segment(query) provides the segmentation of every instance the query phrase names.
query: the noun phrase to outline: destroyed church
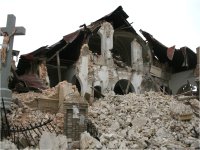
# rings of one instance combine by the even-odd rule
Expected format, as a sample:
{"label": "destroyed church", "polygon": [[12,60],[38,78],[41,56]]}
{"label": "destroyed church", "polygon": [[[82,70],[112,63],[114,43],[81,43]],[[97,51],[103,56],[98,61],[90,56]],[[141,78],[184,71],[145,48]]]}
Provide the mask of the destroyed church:
{"label": "destroyed church", "polygon": [[[128,16],[123,10],[120,5],[118,8],[109,14],[93,22],[89,25],[82,24],[79,30],[65,36],[58,42],[51,46],[44,46],[30,53],[21,56],[16,71],[21,80],[25,81],[28,85],[27,86],[44,89],[46,85],[52,87],[64,80],[76,85],[82,96],[86,93],[99,97],[99,96],[107,91],[113,91],[117,94],[126,94],[130,92],[141,93],[152,90],[155,91],[160,91],[160,90],[169,94],[175,94],[180,91],[181,86],[187,85],[187,79],[190,85],[196,85],[195,81],[194,70],[196,68],[197,60],[196,54],[189,47],[183,47],[179,49],[175,49],[175,47],[167,47],[155,39],[152,35],[147,32],[140,30],[141,34],[145,37],[145,40],[138,34],[127,20]],[[45,82],[41,83],[41,78]]]}
{"label": "destroyed church", "polygon": [[[21,55],[17,67],[12,64],[11,69],[12,73],[10,78],[9,87],[12,91],[8,91],[12,97],[9,102],[8,94],[2,98],[1,119],[1,136],[0,146],[3,149],[31,149],[35,148],[44,149],[120,149],[200,149],[200,129],[199,125],[200,119],[200,104],[198,92],[199,76],[199,69],[200,47],[198,47],[196,53],[186,46],[176,49],[175,46],[165,46],[149,33],[140,29],[140,36],[128,21],[128,15],[124,12],[123,8],[120,6],[111,13],[93,22],[89,25],[84,24],[76,31],[64,36],[61,40],[50,46],[43,46],[27,54]],[[16,51],[8,51],[13,52],[13,56],[16,56],[20,53]],[[10,71],[10,67],[4,67],[3,69]],[[1,84],[2,91],[7,91],[3,87]]]}
{"label": "destroyed church", "polygon": [[170,47],[165,46],[157,40],[148,32],[141,30],[140,31],[144,38],[141,37],[127,20],[128,16],[121,6],[120,6],[109,14],[93,22],[89,25],[84,24],[76,31],[63,37],[60,41],[50,46],[44,46],[30,53],[20,56],[20,58],[16,71],[18,78],[26,84],[26,86],[36,89],[44,89],[48,86],[52,87],[65,80],[70,83],[76,85],[81,95],[88,94],[98,98],[108,91],[113,91],[117,94],[123,95],[132,92],[139,94],[145,91],[161,91],[170,94],[176,94],[184,91],[183,87],[186,86],[191,89],[196,89],[195,76],[195,70],[197,63],[197,54],[187,47],[183,47],[176,50],[174,46]]}

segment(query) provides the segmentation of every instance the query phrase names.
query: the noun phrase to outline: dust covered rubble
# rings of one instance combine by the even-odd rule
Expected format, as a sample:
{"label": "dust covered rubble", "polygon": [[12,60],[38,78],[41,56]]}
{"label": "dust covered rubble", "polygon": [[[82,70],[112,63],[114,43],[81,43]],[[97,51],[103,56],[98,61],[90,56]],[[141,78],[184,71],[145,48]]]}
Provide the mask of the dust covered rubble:
{"label": "dust covered rubble", "polygon": [[[95,145],[101,145],[103,149],[154,149],[158,148],[167,149],[179,149],[186,148],[190,147],[191,149],[200,148],[200,141],[199,139],[200,129],[199,125],[200,121],[199,117],[193,114],[193,110],[191,106],[187,105],[183,102],[176,101],[173,97],[174,96],[164,95],[162,93],[152,92],[147,92],[143,94],[136,94],[132,93],[125,95],[114,95],[113,93],[109,93],[106,97],[97,101],[91,106],[89,108],[88,116],[98,130],[100,142]],[[190,102],[196,104],[199,108],[199,100],[194,99]],[[181,116],[190,115],[190,117],[185,119],[180,119],[180,117],[173,117],[176,116]],[[94,144],[89,143],[87,148],[95,148]]]}
{"label": "dust covered rubble", "polygon": [[[7,114],[8,119],[11,126],[21,126],[22,123],[24,126],[25,127],[31,124],[40,123],[44,122],[50,119],[51,120],[53,120],[52,123],[55,127],[56,131],[59,133],[63,133],[64,127],[64,114],[59,112],[54,114],[53,114],[49,112],[44,112],[40,110],[28,106],[26,102],[28,102],[32,101],[37,97],[42,97],[46,96],[48,92],[52,91],[55,95],[55,89],[53,88],[48,90],[47,90],[42,93],[38,93],[32,92],[24,93],[16,94],[18,93],[13,93],[13,99],[11,103],[11,113]],[[53,130],[51,127],[49,128],[52,130]],[[45,96],[44,94],[45,92]]]}
{"label": "dust covered rubble", "polygon": [[0,146],[1,150],[16,150],[17,148],[15,144],[8,140],[4,139],[0,141]]}
{"label": "dust covered rubble", "polygon": [[[7,118],[11,129],[17,129],[16,127],[20,128],[22,127],[26,129],[30,128],[32,126],[39,126],[49,120],[52,120],[50,126],[50,124],[46,124],[37,130],[37,131],[41,131],[36,134],[37,133],[33,131],[35,130],[30,130],[31,137],[25,137],[22,132],[19,132],[19,134],[14,134],[15,138],[19,139],[20,144],[22,144],[22,147],[26,147],[30,144],[28,144],[26,139],[24,138],[29,138],[28,140],[33,147],[38,147],[38,142],[42,139],[41,134],[39,137],[38,133],[40,133],[43,129],[46,133],[47,132],[51,131],[52,133],[51,134],[55,133],[58,135],[63,135],[64,131],[64,114],[61,110],[61,112],[52,113],[50,112],[37,109],[38,108],[33,105],[30,104],[34,102],[36,98],[42,98],[46,99],[49,98],[53,98],[58,99],[58,103],[59,102],[59,98],[65,94],[77,93],[76,92],[77,90],[75,86],[70,83],[69,84],[67,81],[63,81],[59,83],[56,86],[45,90],[41,90],[41,93],[32,92],[32,91],[25,93],[19,93],[13,92],[12,95],[12,99],[10,113],[7,113]],[[8,137],[7,140],[13,141],[12,137]],[[63,90],[68,91],[65,93],[63,93]],[[8,143],[7,141],[3,143]],[[32,139],[33,137],[34,141]]]}
{"label": "dust covered rubble", "polygon": [[[30,128],[30,124],[33,126],[37,126],[46,122],[52,119],[51,124],[52,125],[48,124],[42,127],[42,130],[48,131],[55,132],[58,134],[63,134],[64,130],[64,114],[61,112],[54,113],[46,112],[39,110],[28,105],[26,104],[32,101],[34,101],[35,98],[40,97],[46,98],[48,97],[55,96],[58,92],[57,93],[58,89],[57,86],[49,89],[43,90],[42,89],[42,93],[31,92],[23,93],[18,93],[12,92],[12,97],[10,113],[7,113],[7,118],[11,129],[17,129],[16,127],[20,128],[22,127],[26,129],[26,128]],[[33,137],[35,141],[39,141],[40,137],[33,130],[29,130],[32,137],[28,137],[31,143],[31,145],[36,146],[35,144],[36,144],[32,139]],[[22,132],[18,134],[13,135],[20,140],[18,141],[21,142],[23,146],[24,147],[28,146],[27,142],[23,142],[26,141],[26,140]],[[6,139],[11,140],[11,136]]]}
{"label": "dust covered rubble", "polygon": [[[88,116],[98,130],[100,141],[96,140],[87,133],[81,134],[80,147],[84,149],[153,149],[160,148],[167,149],[194,148],[199,148],[200,146],[199,133],[200,135],[199,118],[194,113],[194,111],[190,105],[185,105],[185,101],[177,101],[173,96],[165,95],[161,93],[151,92],[147,92],[143,94],[136,94],[132,93],[125,95],[116,95],[110,92],[105,97],[94,102],[92,106],[89,106]],[[57,131],[63,133],[64,117],[63,113],[51,114],[42,112],[38,110],[36,111],[25,104],[27,102],[32,101],[36,97],[44,96],[45,97],[54,96],[57,92],[57,88],[51,88],[40,93],[28,92],[29,93],[17,94],[13,93],[12,113],[8,117],[8,118],[12,125],[19,126],[22,122],[24,126],[37,121],[39,121],[43,118],[54,118],[52,123],[57,127]],[[191,104],[196,106],[199,111],[200,105],[197,99],[190,100]],[[185,120],[180,117],[187,116]]]}
{"label": "dust covered rubble", "polygon": [[[24,148],[31,144],[33,147],[37,147],[38,145],[38,143],[41,137],[40,134],[41,131],[50,131],[53,133],[59,134],[63,134],[64,128],[64,114],[62,113],[50,114],[52,113],[46,113],[39,110],[33,110],[24,104],[21,104],[20,106],[13,102],[11,105],[12,110],[11,113],[7,113],[7,118],[9,122],[11,129],[15,129],[16,130],[24,128],[25,129],[31,128],[31,126],[39,126],[42,124],[43,124],[49,120],[53,120],[51,121],[51,125],[47,123],[46,125],[42,126],[42,128],[37,129],[37,133],[33,130],[29,130],[28,135],[32,135],[26,137],[23,132],[18,132],[18,134],[12,134],[12,136],[8,137],[7,136],[7,140],[13,141],[13,135],[15,139],[19,139],[20,146],[21,146]],[[27,140],[30,142],[29,144],[27,141]]]}
{"label": "dust covered rubble", "polygon": [[11,112],[8,116],[9,122],[14,126],[19,126],[22,124],[25,126],[30,124],[31,123],[36,123],[41,121],[42,119],[44,123],[44,121],[49,119],[53,119],[53,123],[56,127],[56,131],[59,133],[63,133],[64,127],[64,114],[63,112],[59,112],[53,113],[43,111],[29,105],[32,101],[33,103],[36,98],[45,98],[45,99],[53,97],[59,99],[59,95],[62,93],[61,88],[67,87],[68,94],[71,93],[75,93],[77,89],[76,88],[76,87],[66,81],[63,81],[59,83],[54,87],[48,89],[42,90],[41,89],[41,93],[32,92],[32,91],[25,93],[17,93],[13,92],[12,97],[11,108]]}

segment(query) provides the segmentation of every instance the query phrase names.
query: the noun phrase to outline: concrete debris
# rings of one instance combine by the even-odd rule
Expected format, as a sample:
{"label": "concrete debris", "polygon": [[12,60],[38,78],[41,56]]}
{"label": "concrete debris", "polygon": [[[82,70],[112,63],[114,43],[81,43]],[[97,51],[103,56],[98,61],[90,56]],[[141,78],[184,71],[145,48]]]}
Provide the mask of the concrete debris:
{"label": "concrete debris", "polygon": [[193,111],[191,107],[191,106],[183,104],[183,103],[178,102],[174,101],[176,102],[172,102],[170,107],[171,109],[171,114],[175,119],[184,120],[190,120],[192,119]]}
{"label": "concrete debris", "polygon": [[[63,113],[59,113],[53,114],[46,112],[46,113],[39,110],[35,110],[29,107],[22,101],[19,103],[21,104],[20,107],[15,103],[11,103],[11,111],[12,113],[7,114],[7,117],[9,121],[9,124],[14,127],[15,126],[21,126],[22,123],[24,127],[30,126],[28,125],[30,124],[34,124],[39,122],[41,123],[46,121],[49,119],[53,119],[52,123],[54,124],[58,133],[63,133],[64,127],[64,115]],[[50,126],[49,128],[53,131],[53,128]],[[31,93],[30,93],[31,95],[33,94]],[[20,101],[19,98],[18,101]]]}
{"label": "concrete debris", "polygon": [[[64,97],[68,94],[73,93],[76,91],[77,91],[76,86],[72,85],[73,84],[66,82],[68,81],[63,81],[59,83],[57,83],[59,84],[54,87],[50,88],[40,91],[43,93],[30,92],[26,93],[13,93],[13,98],[15,98],[19,99],[23,102],[29,102],[34,100],[34,99],[39,97],[40,98],[55,98],[59,99],[59,96],[63,98]],[[63,91],[63,88],[67,90],[68,91]]]}
{"label": "concrete debris", "polygon": [[[200,105],[200,101],[194,99],[186,100],[179,101],[175,97],[157,92],[146,92],[143,94],[130,93],[126,95],[115,95],[114,92],[109,92],[103,97],[96,101],[90,106],[88,108],[88,118],[96,128],[98,131],[98,136],[94,138],[88,132],[83,132],[81,135],[80,141],[71,141],[72,145],[69,145],[70,140],[65,136],[63,135],[64,131],[64,114],[62,111],[53,114],[48,112],[44,112],[27,105],[27,102],[34,101],[34,99],[40,97],[53,98],[58,97],[56,98],[63,97],[61,102],[65,101],[70,102],[78,99],[80,96],[72,85],[62,82],[56,87],[42,91],[42,93],[37,93],[31,92],[20,94],[13,93],[13,101],[11,107],[11,113],[8,114],[8,119],[11,126],[20,126],[21,124],[25,127],[31,123],[34,123],[42,120],[42,118],[48,120],[49,118],[53,119],[52,123],[55,128],[57,135],[54,133],[50,133],[45,130],[42,134],[41,138],[31,131],[32,137],[38,141],[40,141],[38,146],[34,145],[40,149],[48,148],[51,149],[56,149],[74,147],[82,149],[159,149],[157,148],[166,149],[181,149],[190,148],[194,149],[200,148],[200,142],[199,138],[200,132],[200,128],[199,124],[200,120],[199,116]],[[24,147],[28,147],[25,142],[24,136],[20,134],[19,138],[24,145]],[[53,132],[53,127],[48,126],[52,132]],[[73,98],[72,95],[76,95]]]}
{"label": "concrete debris", "polygon": [[42,150],[46,149],[53,150],[63,150],[68,148],[68,145],[66,136],[59,134],[57,137],[55,133],[43,132],[39,143],[39,148]]}
{"label": "concrete debris", "polygon": [[5,140],[1,141],[0,142],[0,149],[3,150],[16,150],[17,148],[15,144],[8,140],[3,139]]}
{"label": "concrete debris", "polygon": [[80,143],[80,148],[81,150],[90,149],[101,149],[102,148],[102,144],[96,139],[91,136],[88,132],[84,132],[81,134]]}
{"label": "concrete debris", "polygon": [[[53,113],[49,111],[43,111],[45,110],[41,108],[43,107],[38,107],[38,104],[42,104],[40,102],[36,103],[36,99],[37,101],[41,100],[41,102],[44,98],[45,100],[54,99],[56,100],[58,104],[63,102],[64,101],[68,100],[68,96],[71,94],[76,93],[76,87],[71,84],[65,81],[62,82],[60,82],[57,86],[44,90],[42,90],[42,93],[29,92],[25,93],[13,93],[12,97],[11,108],[10,113],[7,113],[7,119],[12,130],[13,126],[16,130],[16,127],[22,127],[25,129],[27,129],[33,126],[40,126],[44,123],[48,121],[49,119],[52,120],[51,123],[44,126],[43,125],[41,129],[36,129],[37,132],[33,131],[35,130],[30,130],[29,134],[32,136],[28,137],[24,137],[24,134],[20,131],[19,134],[15,134],[15,138],[19,139],[19,143],[20,143],[22,147],[28,147],[31,143],[35,148],[39,142],[40,138],[44,138],[43,139],[45,142],[44,137],[41,137],[41,130],[45,132],[43,136],[45,136],[47,132],[51,131],[52,132],[56,132],[57,136],[59,134],[63,134],[64,132],[64,113],[61,111],[60,113],[58,106],[57,108],[57,112]],[[53,134],[51,139],[54,137]],[[59,136],[55,138],[58,138],[59,141]],[[30,138],[31,139],[26,139],[26,138]],[[55,142],[53,146],[55,146]],[[60,146],[58,142],[57,144]],[[51,109],[53,108],[48,108]]]}
{"label": "concrete debris", "polygon": [[[99,137],[102,147],[110,149],[143,149],[147,148],[154,149],[160,148],[167,149],[183,149],[188,147],[193,148],[200,148],[199,141],[199,133],[200,135],[199,126],[200,118],[194,115],[193,110],[190,105],[187,105],[183,102],[177,101],[171,96],[156,92],[146,92],[143,94],[136,94],[132,93],[125,95],[115,95],[112,93],[107,94],[105,98],[100,99],[93,104],[93,106],[90,106],[88,111],[89,118],[97,128],[101,137]],[[200,106],[200,102],[197,100],[192,100],[194,105]],[[174,116],[179,116],[175,119]]]}

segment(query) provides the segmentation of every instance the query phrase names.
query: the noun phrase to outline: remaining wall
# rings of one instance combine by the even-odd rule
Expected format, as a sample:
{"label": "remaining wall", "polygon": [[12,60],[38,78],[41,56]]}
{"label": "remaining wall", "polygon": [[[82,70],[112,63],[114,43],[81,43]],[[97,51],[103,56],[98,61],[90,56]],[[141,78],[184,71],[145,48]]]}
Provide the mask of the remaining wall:
{"label": "remaining wall", "polygon": [[101,92],[104,93],[108,91],[113,90],[115,86],[118,81],[124,79],[128,82],[127,86],[129,86],[129,80],[134,88],[135,93],[141,93],[141,85],[143,78],[143,67],[142,48],[140,44],[138,43],[136,39],[132,39],[134,40],[130,43],[131,47],[131,50],[132,68],[127,66],[124,68],[120,68],[116,66],[113,62],[113,59],[110,51],[113,47],[113,35],[114,31],[112,26],[110,23],[106,22],[102,24],[102,25],[98,32],[100,36],[101,40],[101,55],[97,56],[92,54],[87,44],[84,44],[81,49],[81,53],[80,58],[77,64],[77,74],[80,80],[81,88],[81,95],[83,96],[86,92],[91,94],[92,95],[93,90],[91,90],[91,87],[98,86],[102,87],[101,88]]}
{"label": "remaining wall", "polygon": [[190,71],[179,72],[181,73],[172,74],[170,79],[169,82],[169,86],[172,91],[172,94],[176,94],[179,88],[183,85],[187,83],[187,79],[192,85],[196,86],[195,79],[193,72],[193,70],[188,70]]}

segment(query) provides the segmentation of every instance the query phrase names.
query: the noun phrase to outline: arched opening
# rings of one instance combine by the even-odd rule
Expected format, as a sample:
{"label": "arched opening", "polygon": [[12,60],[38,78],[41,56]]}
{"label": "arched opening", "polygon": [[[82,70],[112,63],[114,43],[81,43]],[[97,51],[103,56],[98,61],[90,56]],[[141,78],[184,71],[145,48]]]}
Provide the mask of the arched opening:
{"label": "arched opening", "polygon": [[[131,82],[129,85],[129,81],[125,79],[122,79],[118,81],[115,85],[114,90],[115,94],[122,95],[135,92],[135,90]],[[127,86],[128,88],[127,92],[126,93]]]}
{"label": "arched opening", "polygon": [[76,86],[78,90],[80,94],[81,92],[81,85],[77,77],[74,75],[72,79],[72,85],[76,85]]}
{"label": "arched opening", "polygon": [[101,86],[95,86],[94,89],[94,98],[98,98],[98,99],[102,97],[101,92]]}

